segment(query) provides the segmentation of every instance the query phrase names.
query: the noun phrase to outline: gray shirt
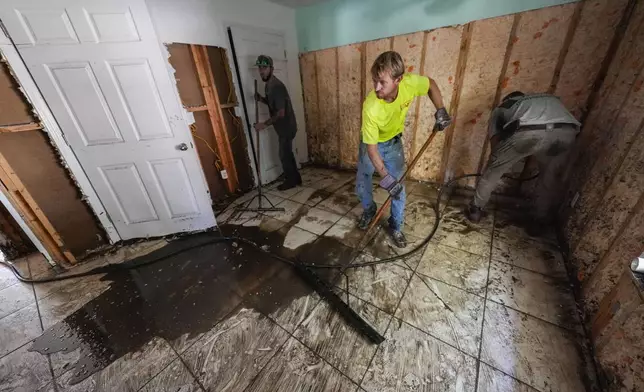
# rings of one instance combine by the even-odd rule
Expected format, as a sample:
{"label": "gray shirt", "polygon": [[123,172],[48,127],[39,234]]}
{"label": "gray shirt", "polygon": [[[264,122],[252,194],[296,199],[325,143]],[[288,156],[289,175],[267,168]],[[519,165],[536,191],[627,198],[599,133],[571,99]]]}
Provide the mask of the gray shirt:
{"label": "gray shirt", "polygon": [[494,109],[490,117],[488,128],[489,136],[491,137],[501,133],[509,127],[517,128],[523,126],[533,125],[562,124],[573,124],[579,131],[580,123],[565,107],[558,97],[548,94],[534,94],[532,95],[527,95],[514,99],[510,99]]}
{"label": "gray shirt", "polygon": [[270,116],[274,117],[280,110],[285,109],[285,116],[277,120],[273,125],[279,136],[294,138],[297,131],[297,123],[289,94],[285,86],[274,74],[269,81],[265,85],[265,93],[269,109]]}

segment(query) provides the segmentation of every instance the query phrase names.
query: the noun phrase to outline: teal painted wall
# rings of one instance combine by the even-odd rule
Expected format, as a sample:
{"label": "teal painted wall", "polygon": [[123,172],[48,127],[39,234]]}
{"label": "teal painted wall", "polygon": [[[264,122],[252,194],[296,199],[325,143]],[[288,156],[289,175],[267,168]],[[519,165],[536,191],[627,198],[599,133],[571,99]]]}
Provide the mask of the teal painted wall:
{"label": "teal painted wall", "polygon": [[578,0],[332,0],[307,7],[298,8],[296,12],[296,23],[300,52],[305,52],[334,47],[419,31],[466,23],[479,19],[488,18],[577,1]]}

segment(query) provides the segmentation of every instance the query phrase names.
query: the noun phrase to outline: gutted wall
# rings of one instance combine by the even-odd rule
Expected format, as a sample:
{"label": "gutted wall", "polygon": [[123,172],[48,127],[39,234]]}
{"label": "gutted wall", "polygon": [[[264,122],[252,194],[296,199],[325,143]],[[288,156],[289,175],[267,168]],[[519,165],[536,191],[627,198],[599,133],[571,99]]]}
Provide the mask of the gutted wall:
{"label": "gutted wall", "polygon": [[[0,153],[36,202],[54,228],[60,235],[67,249],[77,258],[81,258],[89,251],[106,244],[106,240],[103,233],[70,176],[60,163],[60,160],[42,129],[16,132],[0,132]],[[30,106],[25,100],[8,69],[4,63],[0,63],[0,127],[5,126],[37,122]]]}
{"label": "gutted wall", "polygon": [[[293,9],[263,0],[155,0],[146,0],[158,36],[162,43],[186,43],[220,47],[230,52],[226,28],[232,25],[238,25],[275,30],[284,34],[288,61],[288,80],[284,81],[290,93],[299,128],[294,144],[298,161],[303,162],[308,161],[306,134],[299,65],[297,56],[298,47],[295,24],[295,13]],[[243,118],[241,107],[236,114]],[[229,66],[234,70],[234,65],[230,62]],[[236,77],[234,83],[237,88]]]}
{"label": "gutted wall", "polygon": [[[221,178],[220,171],[223,167],[222,155],[218,148],[215,138],[215,132],[221,131],[213,127],[208,111],[204,109],[206,101],[199,79],[190,45],[174,43],[167,46],[170,54],[169,60],[175,71],[175,78],[183,106],[192,111],[195,120],[192,130],[201,164],[213,201],[225,198],[230,195],[226,186],[226,181]],[[235,109],[238,105],[236,95],[232,86],[232,75],[227,66],[227,55],[223,48],[207,47],[208,59],[213,74],[217,96],[222,106],[221,112],[223,117],[225,128],[219,135],[227,138],[231,146],[238,182],[238,190],[245,191],[251,189],[254,185],[247,152],[247,146],[241,119],[235,115]],[[199,111],[193,111],[198,107]]]}
{"label": "gutted wall", "polygon": [[[480,171],[490,153],[487,144],[487,119],[491,110],[505,94],[518,89],[528,92],[555,92],[577,116],[582,117],[617,27],[627,6],[628,0],[590,0],[472,22],[462,26],[452,26],[339,47],[304,53],[300,59],[308,134],[309,152],[312,162],[347,168],[355,168],[360,134],[361,103],[371,86],[369,69],[375,57],[384,50],[394,49],[402,54],[408,71],[430,76],[435,79],[444,95],[447,108],[454,117],[455,126],[438,135],[411,175],[416,179],[441,182],[459,175]],[[404,136],[405,152],[409,160],[420,150],[434,124],[434,110],[428,97],[415,100],[408,116]]]}
{"label": "gutted wall", "polygon": [[[620,311],[624,306],[607,299],[615,295],[620,279],[624,279],[625,270],[630,261],[644,251],[644,62],[644,2],[635,1],[631,16],[605,77],[576,146],[574,163],[571,167],[569,192],[562,212],[563,234],[569,249],[569,263],[580,283],[583,309],[588,323],[600,331],[601,319]],[[633,357],[625,351],[630,344],[621,339],[608,337],[609,346],[601,349],[607,356],[599,355],[601,364],[624,384],[626,390],[644,390],[644,378],[633,387],[633,375],[644,369],[644,359],[641,354]],[[635,341],[644,339],[641,324],[636,330],[628,331],[629,336],[636,334]],[[621,283],[626,288],[632,284]],[[631,316],[624,316],[625,321]]]}

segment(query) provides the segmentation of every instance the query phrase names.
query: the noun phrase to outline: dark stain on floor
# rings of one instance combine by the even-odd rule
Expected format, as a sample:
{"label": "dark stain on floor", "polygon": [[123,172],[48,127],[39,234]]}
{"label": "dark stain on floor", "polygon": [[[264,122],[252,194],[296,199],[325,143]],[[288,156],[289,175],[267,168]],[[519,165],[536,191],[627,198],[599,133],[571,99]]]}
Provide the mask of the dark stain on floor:
{"label": "dark stain on floor", "polygon": [[[195,336],[210,330],[242,302],[265,314],[269,314],[303,296],[312,293],[312,289],[297,277],[290,266],[270,256],[267,251],[286,257],[319,264],[348,263],[353,250],[330,238],[321,237],[313,243],[292,250],[281,247],[291,223],[278,230],[265,231],[255,227],[231,226],[222,228],[227,235],[242,237],[258,244],[259,248],[236,242],[214,242],[220,235],[215,233],[204,233],[179,239],[154,252],[122,264],[129,267],[140,266],[136,268],[109,273],[100,280],[112,282],[108,289],[35,339],[30,349],[42,354],[65,353],[80,349],[80,358],[67,369],[73,372],[70,383],[75,384],[106,367],[125,354],[137,351],[156,336],[171,342],[186,334]],[[330,283],[337,278],[337,269],[319,270],[321,278]],[[139,266],[157,258],[165,258],[160,262]]]}

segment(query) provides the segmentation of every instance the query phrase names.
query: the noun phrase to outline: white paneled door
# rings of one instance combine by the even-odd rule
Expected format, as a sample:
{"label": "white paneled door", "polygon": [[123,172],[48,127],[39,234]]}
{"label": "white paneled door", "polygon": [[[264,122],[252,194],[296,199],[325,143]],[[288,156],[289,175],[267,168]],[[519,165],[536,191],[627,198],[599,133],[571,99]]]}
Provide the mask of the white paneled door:
{"label": "white paneled door", "polygon": [[[255,64],[257,57],[261,54],[270,56],[274,62],[274,74],[288,87],[287,61],[285,54],[285,45],[284,36],[279,33],[243,26],[232,26],[231,30],[239,65],[243,87],[242,93],[248,108],[251,122],[255,122],[254,80],[258,80],[258,91],[264,97],[265,87]],[[260,140],[258,144],[253,130],[253,137],[255,146],[260,149],[260,167],[263,183],[268,183],[276,180],[283,171],[279,157],[278,138],[273,128],[270,127],[260,133]],[[269,117],[269,110],[265,104],[259,103],[259,121],[266,121]]]}
{"label": "white paneled door", "polygon": [[147,10],[144,0],[3,0],[0,6],[0,17],[60,126],[64,136],[91,182],[122,239],[161,235],[203,229],[214,226],[215,222],[204,177],[181,106]]}

